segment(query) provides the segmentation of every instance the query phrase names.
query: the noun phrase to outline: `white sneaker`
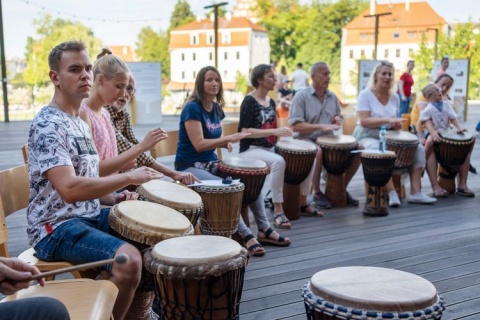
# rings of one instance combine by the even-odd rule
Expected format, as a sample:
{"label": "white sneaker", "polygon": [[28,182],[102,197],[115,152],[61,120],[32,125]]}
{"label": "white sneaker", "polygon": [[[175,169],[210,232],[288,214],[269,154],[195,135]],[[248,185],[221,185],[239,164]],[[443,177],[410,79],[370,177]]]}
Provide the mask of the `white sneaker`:
{"label": "white sneaker", "polygon": [[430,197],[425,194],[421,192],[417,192],[416,194],[412,195],[410,195],[407,199],[408,202],[411,203],[430,204],[434,203],[438,200],[436,198]]}
{"label": "white sneaker", "polygon": [[401,205],[401,202],[396,191],[392,190],[394,191],[389,192],[389,206],[392,207],[397,207]]}

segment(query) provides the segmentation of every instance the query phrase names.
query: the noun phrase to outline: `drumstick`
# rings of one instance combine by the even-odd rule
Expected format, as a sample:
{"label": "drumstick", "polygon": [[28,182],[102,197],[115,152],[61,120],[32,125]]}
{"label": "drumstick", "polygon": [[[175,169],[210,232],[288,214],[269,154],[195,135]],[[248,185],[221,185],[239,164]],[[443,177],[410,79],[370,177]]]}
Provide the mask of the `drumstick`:
{"label": "drumstick", "polygon": [[73,271],[88,269],[97,267],[112,263],[123,264],[127,263],[129,259],[128,255],[124,254],[120,254],[115,257],[111,259],[102,260],[100,261],[82,264],[72,266],[41,273],[36,275],[32,275],[29,280],[34,280],[48,276],[52,276]]}

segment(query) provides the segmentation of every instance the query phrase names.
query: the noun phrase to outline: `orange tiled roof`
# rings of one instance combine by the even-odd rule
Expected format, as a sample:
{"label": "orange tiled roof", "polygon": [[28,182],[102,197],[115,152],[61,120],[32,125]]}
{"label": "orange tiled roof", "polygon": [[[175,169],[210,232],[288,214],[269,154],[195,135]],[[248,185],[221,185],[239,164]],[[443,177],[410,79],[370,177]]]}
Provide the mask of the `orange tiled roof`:
{"label": "orange tiled roof", "polygon": [[[219,18],[218,29],[226,29],[247,28],[255,31],[266,32],[268,31],[265,28],[259,25],[254,23],[248,19],[244,17],[233,17],[229,20],[223,18]],[[200,30],[213,30],[214,28],[213,21],[210,21],[210,19],[203,19],[197,22],[196,20],[172,30],[173,32],[177,31]]]}
{"label": "orange tiled roof", "polygon": [[[170,81],[167,86],[166,89],[168,91],[176,91],[185,90],[192,91],[194,87],[195,83],[193,82],[178,82]],[[223,82],[223,89],[226,90],[234,90],[236,87],[236,82]]]}
{"label": "orange tiled roof", "polygon": [[[438,15],[428,3],[424,1],[425,2],[411,2],[410,7],[408,11],[405,10],[405,3],[381,4],[376,5],[375,13],[391,12],[391,15],[384,16],[379,19],[379,27],[384,28],[405,27],[428,26],[434,26],[443,25],[447,22],[442,17]],[[370,8],[367,8],[358,16],[345,26],[346,29],[372,29],[375,25],[375,18],[371,17],[367,18],[363,17],[370,14]]]}
{"label": "orange tiled roof", "polygon": [[132,47],[128,45],[115,45],[113,46],[109,46],[110,49],[115,56],[119,57],[122,61],[127,62],[133,62],[135,61]]}

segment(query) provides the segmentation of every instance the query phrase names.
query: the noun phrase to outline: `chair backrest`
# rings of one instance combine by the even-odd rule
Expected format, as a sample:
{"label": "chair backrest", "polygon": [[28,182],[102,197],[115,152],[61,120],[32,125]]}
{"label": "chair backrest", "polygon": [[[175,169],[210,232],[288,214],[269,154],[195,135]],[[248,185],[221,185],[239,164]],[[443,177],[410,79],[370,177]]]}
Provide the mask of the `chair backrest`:
{"label": "chair backrest", "polygon": [[175,155],[176,153],[177,146],[178,140],[178,130],[173,130],[175,131],[168,131],[167,133],[168,135],[168,139],[159,142],[150,150],[150,154],[153,158],[157,158],[159,157]]}
{"label": "chair backrest", "polygon": [[29,177],[27,167],[27,165],[17,166],[0,172],[0,256],[8,256],[8,251],[6,246],[6,242],[8,238],[6,219],[9,215],[28,206],[29,200]]}
{"label": "chair backrest", "polygon": [[[223,123],[222,126],[222,136],[227,136],[238,132],[238,127],[239,123],[235,121],[236,122],[227,123]],[[222,148],[217,148],[216,150],[218,158],[221,160],[223,159],[222,150]]]}
{"label": "chair backrest", "polygon": [[24,157],[24,163],[27,164],[28,164],[28,148],[27,144],[24,144],[21,149],[22,149],[23,159]]}

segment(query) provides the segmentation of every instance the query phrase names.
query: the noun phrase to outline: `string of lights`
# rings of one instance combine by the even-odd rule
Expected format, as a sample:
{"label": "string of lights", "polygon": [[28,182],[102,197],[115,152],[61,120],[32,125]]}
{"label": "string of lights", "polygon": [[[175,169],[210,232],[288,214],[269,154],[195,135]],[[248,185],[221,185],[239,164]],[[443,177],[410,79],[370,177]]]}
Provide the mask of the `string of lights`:
{"label": "string of lights", "polygon": [[[47,5],[37,3],[30,0],[21,0],[27,5],[32,6],[42,10],[42,12],[48,13],[53,15],[55,14],[62,17],[67,17],[80,20],[91,21],[96,21],[108,23],[135,23],[142,22],[146,23],[153,22],[162,22],[170,20],[170,16],[159,17],[147,18],[111,18],[87,16],[76,14],[69,12],[61,10],[57,10]],[[200,14],[200,12],[205,10],[202,8],[190,11],[195,15]]]}

